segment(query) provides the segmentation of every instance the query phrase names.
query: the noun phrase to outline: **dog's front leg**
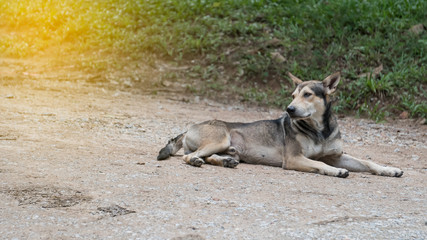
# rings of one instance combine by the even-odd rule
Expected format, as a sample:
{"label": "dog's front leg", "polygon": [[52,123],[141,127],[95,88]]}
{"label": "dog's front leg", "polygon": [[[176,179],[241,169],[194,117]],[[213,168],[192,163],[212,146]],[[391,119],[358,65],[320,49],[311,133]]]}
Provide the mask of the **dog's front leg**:
{"label": "dog's front leg", "polygon": [[331,165],[336,167],[348,169],[349,171],[356,172],[369,172],[377,175],[386,176],[399,177],[403,175],[403,171],[401,169],[393,167],[387,167],[381,166],[371,161],[363,160],[356,158],[346,154],[343,154],[339,159],[331,161],[324,161]]}
{"label": "dog's front leg", "polygon": [[331,176],[346,178],[349,175],[348,170],[340,168],[333,167],[326,164],[322,162],[309,159],[304,156],[305,155],[300,154],[300,155],[289,157],[286,159],[285,164],[283,167],[286,169],[299,171],[306,172],[312,172],[326,175]]}

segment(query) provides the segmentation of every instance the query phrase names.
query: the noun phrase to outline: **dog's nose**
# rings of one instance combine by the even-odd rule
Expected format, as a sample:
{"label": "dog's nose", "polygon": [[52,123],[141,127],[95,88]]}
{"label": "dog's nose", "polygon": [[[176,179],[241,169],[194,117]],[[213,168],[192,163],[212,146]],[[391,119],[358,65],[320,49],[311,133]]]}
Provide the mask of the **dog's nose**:
{"label": "dog's nose", "polygon": [[294,106],[289,106],[286,111],[291,114],[291,113],[295,113],[296,109]]}

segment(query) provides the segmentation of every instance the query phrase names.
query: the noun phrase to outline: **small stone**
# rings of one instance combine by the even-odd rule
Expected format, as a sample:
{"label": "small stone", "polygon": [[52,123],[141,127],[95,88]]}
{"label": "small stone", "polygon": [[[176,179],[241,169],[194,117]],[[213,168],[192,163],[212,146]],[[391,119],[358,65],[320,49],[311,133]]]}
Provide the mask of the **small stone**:
{"label": "small stone", "polygon": [[416,122],[417,125],[423,125],[423,124],[427,125],[427,118],[419,118]]}
{"label": "small stone", "polygon": [[398,148],[394,149],[395,154],[396,153],[401,151],[399,150],[401,149]]}
{"label": "small stone", "polygon": [[412,155],[412,160],[415,161],[419,160],[420,157],[417,155]]}
{"label": "small stone", "polygon": [[14,95],[9,94],[4,97],[8,99],[13,99],[14,97]]}

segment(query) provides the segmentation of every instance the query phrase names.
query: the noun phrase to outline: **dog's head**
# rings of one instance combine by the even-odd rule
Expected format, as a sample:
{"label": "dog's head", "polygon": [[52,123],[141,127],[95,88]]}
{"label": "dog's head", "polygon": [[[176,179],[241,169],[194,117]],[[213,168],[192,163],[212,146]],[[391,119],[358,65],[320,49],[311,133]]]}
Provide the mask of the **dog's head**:
{"label": "dog's head", "polygon": [[296,119],[308,119],[306,118],[320,119],[323,115],[326,110],[328,105],[330,101],[330,95],[335,92],[335,91],[340,79],[340,71],[327,77],[322,81],[310,80],[312,81],[303,81],[290,73],[287,73],[296,85],[296,90],[292,93],[293,101],[289,105],[286,110],[289,114],[291,118]]}

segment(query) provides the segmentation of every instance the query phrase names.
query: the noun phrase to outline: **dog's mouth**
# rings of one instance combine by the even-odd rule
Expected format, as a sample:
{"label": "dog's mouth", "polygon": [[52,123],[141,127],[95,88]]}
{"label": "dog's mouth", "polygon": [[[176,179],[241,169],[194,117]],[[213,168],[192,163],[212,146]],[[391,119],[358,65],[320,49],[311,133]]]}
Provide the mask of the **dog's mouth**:
{"label": "dog's mouth", "polygon": [[311,113],[307,111],[304,110],[302,111],[292,105],[287,107],[286,111],[292,119],[305,119],[310,117],[311,115]]}
{"label": "dog's mouth", "polygon": [[307,119],[307,118],[311,117],[311,114],[310,113],[304,116],[297,115],[293,114],[290,114],[290,116],[292,119],[299,120]]}

